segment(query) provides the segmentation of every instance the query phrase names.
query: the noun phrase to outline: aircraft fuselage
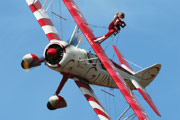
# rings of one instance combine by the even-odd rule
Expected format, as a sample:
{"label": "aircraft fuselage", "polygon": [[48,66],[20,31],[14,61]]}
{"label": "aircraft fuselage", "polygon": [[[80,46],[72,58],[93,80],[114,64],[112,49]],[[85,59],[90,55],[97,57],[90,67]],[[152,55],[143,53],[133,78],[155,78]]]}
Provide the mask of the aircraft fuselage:
{"label": "aircraft fuselage", "polygon": [[[62,58],[57,65],[52,65],[46,61],[45,62],[47,66],[54,70],[63,74],[68,74],[69,76],[81,78],[83,80],[89,83],[90,84],[96,85],[113,88],[117,88],[116,84],[115,83],[100,61],[96,55],[91,53],[86,52],[84,49],[77,48],[71,45],[68,46],[68,47],[64,49]],[[130,81],[130,77],[134,76],[133,75],[124,70],[123,69],[123,68],[114,62],[112,61],[117,68],[120,73],[130,88],[133,89],[134,87]],[[62,46],[67,46],[67,43],[63,41],[58,41],[54,42],[50,42],[49,46],[48,44],[45,50],[49,48],[48,47],[54,44],[56,44]]]}

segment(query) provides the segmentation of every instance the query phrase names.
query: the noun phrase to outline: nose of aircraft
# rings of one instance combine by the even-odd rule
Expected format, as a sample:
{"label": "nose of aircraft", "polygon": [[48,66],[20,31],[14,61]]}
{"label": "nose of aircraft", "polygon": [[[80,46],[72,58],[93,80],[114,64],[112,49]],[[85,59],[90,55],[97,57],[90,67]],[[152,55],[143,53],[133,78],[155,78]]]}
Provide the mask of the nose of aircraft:
{"label": "nose of aircraft", "polygon": [[49,50],[48,48],[47,55],[48,57],[52,59],[56,59],[58,57],[58,53],[56,49],[54,48],[50,48]]}

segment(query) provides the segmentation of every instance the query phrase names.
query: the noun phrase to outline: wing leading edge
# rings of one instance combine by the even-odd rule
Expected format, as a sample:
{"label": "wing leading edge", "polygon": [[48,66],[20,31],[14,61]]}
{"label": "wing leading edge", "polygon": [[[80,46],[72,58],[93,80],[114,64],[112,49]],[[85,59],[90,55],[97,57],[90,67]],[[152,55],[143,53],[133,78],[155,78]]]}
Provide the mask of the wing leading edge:
{"label": "wing leading edge", "polygon": [[54,40],[60,40],[60,38],[56,29],[50,19],[45,10],[43,9],[41,4],[39,0],[26,0],[26,1],[35,17],[42,28],[47,37],[48,37],[49,41]]}
{"label": "wing leading edge", "polygon": [[124,80],[118,72],[116,68],[109,59],[104,52],[101,46],[98,44],[94,42],[95,37],[85,19],[81,13],[78,7],[73,0],[63,0],[66,6],[70,12],[72,16],[85,36],[94,50],[101,61],[104,65],[111,76],[122,93],[130,105],[132,109],[133,109],[137,116],[140,120],[149,120],[149,118],[148,117],[139,103],[132,92],[126,84]]}

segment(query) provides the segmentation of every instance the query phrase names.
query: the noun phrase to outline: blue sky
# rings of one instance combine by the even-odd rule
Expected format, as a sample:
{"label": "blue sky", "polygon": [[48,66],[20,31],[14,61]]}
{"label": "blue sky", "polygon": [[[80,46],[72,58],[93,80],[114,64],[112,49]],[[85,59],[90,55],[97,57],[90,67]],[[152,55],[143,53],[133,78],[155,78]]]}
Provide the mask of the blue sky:
{"label": "blue sky", "polygon": [[[115,44],[126,58],[144,68],[156,63],[162,63],[162,69],[157,77],[147,88],[147,90],[153,99],[162,116],[162,118],[157,117],[157,116],[143,99],[137,91],[135,94],[148,115],[153,120],[176,120],[180,119],[180,93],[179,95],[180,89],[179,87],[180,81],[179,73],[180,75],[180,53],[179,55],[180,47],[180,10],[179,6],[180,2],[177,0],[158,0],[160,1],[153,0],[149,1],[141,0],[132,1],[128,0],[93,0],[89,1],[85,0],[76,0],[76,2],[89,23],[95,25],[108,26],[117,10],[126,14],[125,19],[127,25],[113,41],[111,37],[101,45],[106,49],[107,55],[112,59],[114,52],[110,44]],[[29,8],[24,0],[16,1],[5,0],[0,3],[1,22],[0,26],[1,30],[1,35],[0,54],[1,58],[0,67],[1,78],[0,83],[0,93],[1,97],[0,104],[0,119],[5,120],[17,119],[18,120],[70,120],[74,119],[85,120],[93,120],[98,119],[96,115],[78,88],[74,83],[73,80],[69,80],[62,91],[61,95],[67,100],[68,107],[66,108],[54,111],[50,111],[46,108],[46,104],[49,98],[55,91],[60,81],[62,76],[58,73],[51,70],[43,64],[39,67],[33,69],[26,73],[21,67],[20,64],[23,56],[28,53],[33,53],[39,56],[42,56],[44,48],[48,44],[48,40],[41,29],[39,25],[36,21]],[[94,91],[104,106],[110,114],[113,120],[117,118],[127,106],[119,90],[112,90],[95,86],[93,86]],[[61,0],[61,15],[69,20],[63,22],[63,35],[61,32],[60,19],[50,13],[51,9],[59,14],[58,0],[54,0],[53,7],[49,9],[49,15],[56,26],[62,39],[68,40],[76,23],[71,22],[72,18]],[[100,28],[92,28],[96,36],[100,36],[106,33],[109,30]],[[92,50],[85,38],[80,46],[80,47],[87,50]],[[102,92],[101,93],[101,88],[117,96],[114,98]],[[141,70],[133,66],[131,67],[136,71]],[[115,56],[113,59],[118,63],[118,60]]]}

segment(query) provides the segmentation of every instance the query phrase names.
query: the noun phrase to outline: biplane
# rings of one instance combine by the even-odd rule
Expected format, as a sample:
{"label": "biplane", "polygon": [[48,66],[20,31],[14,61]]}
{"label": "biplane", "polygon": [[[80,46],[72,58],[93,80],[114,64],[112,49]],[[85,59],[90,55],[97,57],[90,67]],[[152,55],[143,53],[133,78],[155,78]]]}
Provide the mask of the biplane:
{"label": "biplane", "polygon": [[[65,99],[59,95],[63,87],[68,79],[73,79],[99,118],[101,120],[110,120],[111,118],[98,100],[96,96],[90,86],[90,85],[105,86],[103,87],[115,88],[119,89],[122,94],[123,94],[129,105],[128,109],[117,119],[119,119],[124,115],[127,110],[131,108],[134,111],[132,120],[136,117],[141,120],[149,120],[149,118],[133,94],[132,90],[138,90],[157,115],[161,116],[151,98],[145,89],[154,79],[160,71],[161,65],[157,64],[153,65],[138,72],[134,72],[133,70],[123,56],[114,44],[113,47],[118,58],[120,62],[120,65],[116,63],[112,60],[108,58],[100,44],[93,41],[96,39],[96,38],[88,24],[79,9],[74,0],[63,0],[65,5],[71,14],[77,24],[69,41],[70,42],[65,42],[60,38],[56,29],[47,14],[45,9],[43,4],[42,6],[39,0],[26,0],[26,1],[35,17],[49,40],[49,44],[45,48],[42,59],[33,54],[26,54],[23,58],[21,64],[24,69],[28,69],[39,66],[44,63],[51,69],[56,71],[62,74],[62,79],[54,95],[49,98],[47,105],[48,109],[53,110],[67,106]],[[82,39],[77,32],[79,28],[88,41],[96,54],[91,53],[79,48],[79,45]],[[75,46],[73,41],[79,41]]]}

